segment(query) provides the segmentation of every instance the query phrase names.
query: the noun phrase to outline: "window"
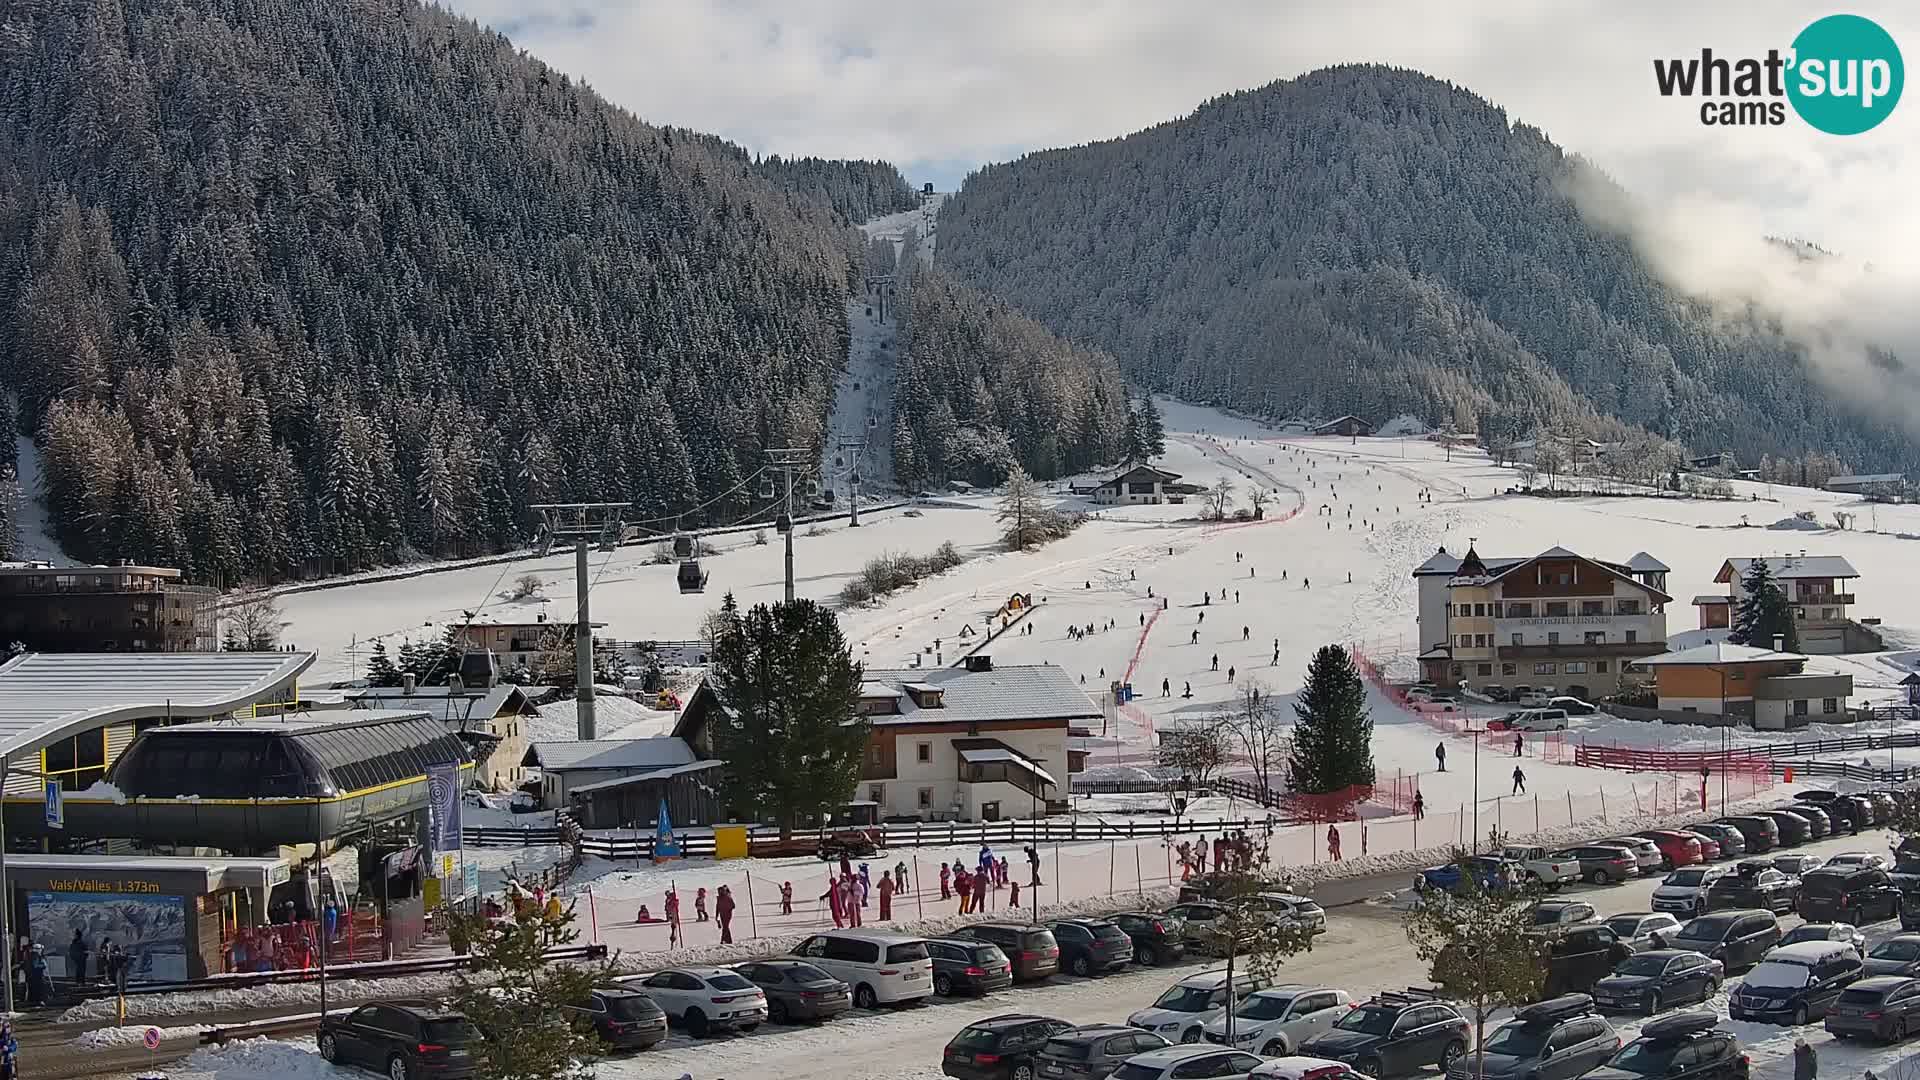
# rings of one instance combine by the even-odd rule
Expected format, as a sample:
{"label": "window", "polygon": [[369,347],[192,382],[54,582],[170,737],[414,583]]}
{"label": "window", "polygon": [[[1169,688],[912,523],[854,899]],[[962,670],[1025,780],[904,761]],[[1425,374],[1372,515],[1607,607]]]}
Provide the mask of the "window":
{"label": "window", "polygon": [[1486,605],[1483,603],[1477,603],[1473,605],[1475,617],[1484,617],[1486,614]]}
{"label": "window", "polygon": [[877,766],[881,760],[881,747],[877,744],[871,744],[868,749],[868,758],[869,764]]}
{"label": "window", "polygon": [[1534,664],[1533,674],[1538,675],[1552,675],[1557,674],[1557,665],[1552,662],[1538,662]]}
{"label": "window", "polygon": [[1547,635],[1549,645],[1558,645],[1560,642],[1560,634],[1551,630]]}
{"label": "window", "polygon": [[1806,616],[1806,609],[1803,607],[1795,607],[1795,620],[1805,620]]}
{"label": "window", "polygon": [[917,744],[916,753],[917,761],[923,763],[930,762],[931,750],[931,743],[922,742]]}
{"label": "window", "polygon": [[1545,604],[1544,612],[1547,617],[1564,617],[1570,614],[1570,604],[1565,601],[1550,601]]}
{"label": "window", "polygon": [[1804,716],[1808,715],[1808,701],[1804,699],[1797,699],[1792,702],[1792,714],[1795,716]]}
{"label": "window", "polygon": [[1626,643],[1637,643],[1637,630],[1628,629],[1624,631]]}
{"label": "window", "polygon": [[1581,601],[1581,616],[1600,616],[1604,614],[1604,601],[1592,600]]}
{"label": "window", "polygon": [[1587,664],[1584,662],[1569,662],[1564,665],[1563,673],[1568,674],[1585,674],[1587,670]]}
{"label": "window", "polygon": [[1821,608],[1821,618],[1824,620],[1832,620],[1835,616],[1835,608]]}
{"label": "window", "polygon": [[1605,631],[1590,631],[1583,634],[1584,644],[1591,645],[1603,644],[1605,640]]}
{"label": "window", "polygon": [[1517,675],[1517,664],[1511,663],[1503,663],[1501,666],[1501,673],[1503,676],[1510,677]]}
{"label": "window", "polygon": [[1523,643],[1523,635],[1518,632],[1511,633],[1511,645],[1520,647]]}
{"label": "window", "polygon": [[1729,679],[1733,681],[1744,681],[1745,677],[1745,673],[1744,669],[1735,669],[1728,672]]}
{"label": "window", "polygon": [[1477,668],[1477,675],[1481,677],[1490,677],[1492,674],[1492,664],[1480,664]]}
{"label": "window", "polygon": [[1642,614],[1641,600],[1637,599],[1620,598],[1615,601],[1615,613],[1619,615],[1637,615]]}
{"label": "window", "polygon": [[885,802],[885,792],[884,785],[871,785],[869,789],[869,798],[872,802],[884,806]]}
{"label": "window", "polygon": [[1490,647],[1491,643],[1491,635],[1483,634],[1477,634],[1474,641],[1475,647],[1480,648]]}
{"label": "window", "polygon": [[1507,604],[1506,617],[1511,618],[1531,618],[1533,614],[1533,604],[1516,602]]}
{"label": "window", "polygon": [[1838,701],[1834,698],[1824,698],[1822,701],[1822,710],[1823,714],[1831,715],[1838,712]]}
{"label": "window", "polygon": [[1468,634],[1462,634],[1458,636],[1458,645],[1463,648],[1467,647],[1471,647],[1472,635]]}
{"label": "window", "polygon": [[1458,663],[1451,664],[1451,673],[1453,677],[1457,678],[1463,675],[1463,665]]}
{"label": "window", "polygon": [[1609,661],[1603,660],[1593,662],[1593,669],[1596,674],[1605,674],[1609,672]]}
{"label": "window", "polygon": [[933,793],[933,789],[928,787],[923,787],[918,789],[917,803],[920,809],[930,809],[932,805]]}

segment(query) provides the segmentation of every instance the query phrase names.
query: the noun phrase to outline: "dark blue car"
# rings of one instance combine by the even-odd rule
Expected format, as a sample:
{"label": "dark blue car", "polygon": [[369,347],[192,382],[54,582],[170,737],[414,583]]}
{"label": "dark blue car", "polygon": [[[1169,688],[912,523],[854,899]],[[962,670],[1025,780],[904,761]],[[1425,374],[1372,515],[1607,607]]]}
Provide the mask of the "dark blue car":
{"label": "dark blue car", "polygon": [[[1515,869],[1517,865],[1508,860],[1490,856],[1474,856],[1464,861],[1482,888],[1489,891],[1505,891],[1518,879]],[[1423,870],[1415,883],[1415,889],[1456,891],[1463,881],[1461,864],[1449,863]]]}

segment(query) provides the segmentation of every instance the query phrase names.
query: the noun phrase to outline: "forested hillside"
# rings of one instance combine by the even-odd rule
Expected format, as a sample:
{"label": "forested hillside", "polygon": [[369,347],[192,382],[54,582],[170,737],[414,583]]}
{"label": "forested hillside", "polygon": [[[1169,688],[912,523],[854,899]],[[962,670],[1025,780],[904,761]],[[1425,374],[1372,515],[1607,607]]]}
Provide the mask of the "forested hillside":
{"label": "forested hillside", "polygon": [[808,158],[784,159],[776,155],[759,160],[752,166],[756,173],[791,191],[816,199],[828,205],[855,224],[877,217],[914,208],[919,198],[894,165],[881,161]]}
{"label": "forested hillside", "polygon": [[915,234],[909,231],[894,277],[901,346],[895,376],[893,461],[896,478],[910,490],[954,480],[997,485],[1016,462],[1037,478],[1049,479],[1119,460],[1126,452],[1128,394],[1116,360],[1106,353],[1062,340],[1035,320],[937,270],[919,271]]}
{"label": "forested hillside", "polygon": [[[733,520],[753,509],[740,485],[768,445],[816,444],[848,335],[844,304],[866,255],[860,240],[825,204],[775,188],[736,146],[644,124],[472,23],[406,0],[376,6],[320,0],[115,0],[114,4],[12,3],[0,19],[0,377],[20,394],[21,429],[39,432],[52,510],[73,555],[173,564],[228,581],[491,548],[525,534],[528,502],[631,499],[646,517],[701,507],[688,522]],[[884,170],[859,168],[829,200],[898,199]]]}
{"label": "forested hillside", "polygon": [[1118,140],[1033,154],[976,172],[942,210],[937,264],[964,282],[1010,300],[1064,336],[1112,351],[1130,376],[1154,389],[1279,417],[1355,413],[1380,421],[1407,411],[1438,425],[1452,420],[1493,440],[1525,436],[1543,419],[1618,438],[1622,421],[1701,449],[1735,449],[1745,461],[1825,450],[1859,468],[1920,465],[1914,441],[1886,423],[1862,418],[1839,404],[1807,375],[1799,349],[1762,324],[1725,323],[1662,286],[1622,238],[1595,229],[1565,193],[1573,170],[1592,170],[1482,98],[1414,72],[1352,65],[1213,100],[1188,116]]}

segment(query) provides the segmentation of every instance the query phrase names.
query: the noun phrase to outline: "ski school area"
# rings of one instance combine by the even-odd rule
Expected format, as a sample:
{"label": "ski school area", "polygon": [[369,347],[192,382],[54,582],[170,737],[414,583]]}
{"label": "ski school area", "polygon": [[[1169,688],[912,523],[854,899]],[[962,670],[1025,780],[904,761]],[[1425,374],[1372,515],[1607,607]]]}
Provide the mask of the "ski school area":
{"label": "ski school area", "polygon": [[[1713,579],[1725,559],[1811,550],[1848,559],[1861,575],[1856,613],[1875,616],[1888,648],[1879,655],[1812,656],[1807,670],[1851,675],[1851,707],[1899,702],[1917,634],[1899,621],[1920,602],[1920,507],[1877,506],[1874,531],[1806,528],[1857,501],[1842,494],[1737,481],[1733,500],[1611,494],[1540,496],[1515,493],[1516,474],[1473,449],[1448,449],[1419,437],[1338,438],[1283,433],[1205,409],[1166,402],[1168,450],[1152,464],[1188,492],[1182,501],[1103,502],[1094,477],[1057,485],[1054,501],[1090,516],[1072,535],[1030,552],[1003,550],[994,494],[947,495],[809,530],[795,539],[799,592],[835,607],[855,655],[872,672],[941,671],[977,654],[1001,672],[1051,665],[1084,689],[1092,715],[1068,742],[1075,768],[1044,820],[950,822],[944,794],[913,821],[887,823],[869,877],[904,866],[907,884],[888,912],[900,924],[957,915],[957,898],[938,898],[938,866],[975,863],[982,845],[1016,860],[1028,842],[1040,848],[1043,886],[1019,905],[1056,909],[1153,900],[1179,880],[1178,844],[1241,830],[1307,882],[1419,867],[1489,830],[1548,843],[1607,835],[1701,812],[1700,756],[1774,741],[1885,736],[1894,726],[1818,722],[1793,732],[1646,723],[1609,715],[1575,716],[1563,732],[1481,733],[1506,707],[1471,699],[1443,708],[1405,698],[1421,650],[1414,570],[1441,548],[1527,555],[1558,547],[1606,561],[1651,551],[1669,567],[1665,621],[1670,648],[1701,639],[1683,598],[1727,589]],[[1338,799],[1334,817],[1259,792],[1242,761],[1175,812],[1157,757],[1162,733],[1227,713],[1254,686],[1288,718],[1311,654],[1327,643],[1349,647],[1367,675],[1377,781],[1371,791]],[[644,819],[623,830],[590,831],[583,863],[563,888],[597,938],[626,952],[666,950],[665,893],[679,894],[686,949],[719,948],[719,926],[693,917],[699,892],[727,887],[737,906],[734,940],[782,938],[833,924],[824,896],[832,867],[811,856],[651,863]],[[621,548],[594,558],[593,613],[614,640],[691,640],[722,592],[744,607],[781,598],[780,547],[735,537],[706,559],[710,595],[684,595],[644,548]],[[319,650],[338,678],[373,633],[392,643],[491,603],[492,566],[286,596],[289,639]],[[869,605],[839,605],[838,589],[881,553],[922,554],[948,540],[967,558],[960,566]],[[1779,795],[1780,771],[1732,752],[1705,785],[1709,810]],[[863,779],[857,794],[893,819],[910,784],[880,776]],[[573,595],[570,559],[522,564],[560,598]],[[1226,521],[1202,521],[1205,493],[1229,481]],[[1636,752],[1599,769],[1581,746]],[[1264,492],[1259,519],[1233,520],[1256,488]],[[672,716],[622,732],[664,736]],[[1874,760],[1905,765],[1913,751],[1883,750]],[[1030,816],[1024,795],[996,816]],[[1012,595],[1031,602],[1009,614]]]}

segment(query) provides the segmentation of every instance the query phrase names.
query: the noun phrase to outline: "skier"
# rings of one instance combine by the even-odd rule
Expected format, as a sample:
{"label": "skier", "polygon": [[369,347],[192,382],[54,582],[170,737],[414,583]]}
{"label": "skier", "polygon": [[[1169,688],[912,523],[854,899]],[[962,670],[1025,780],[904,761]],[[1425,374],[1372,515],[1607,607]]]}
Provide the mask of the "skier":
{"label": "skier", "polygon": [[955,877],[954,887],[957,894],[960,914],[969,914],[973,909],[971,898],[972,886],[972,874],[956,862],[954,869]]}
{"label": "skier", "polygon": [[1310,578],[1303,578],[1303,587],[1310,590]]}
{"label": "skier", "polygon": [[1514,739],[1514,756],[1517,758],[1523,756],[1523,736],[1517,732]]}
{"label": "skier", "polygon": [[1444,742],[1436,746],[1435,754],[1439,772],[1446,772],[1446,754]]}
{"label": "skier", "polygon": [[1193,695],[1190,682],[1183,682],[1183,699],[1190,699]]}
{"label": "skier", "polygon": [[1163,698],[1171,696],[1170,691],[1170,680],[1166,678],[1163,678]]}
{"label": "skier", "polygon": [[1197,644],[1198,630],[1196,629],[1191,633],[1190,640],[1190,644]]}
{"label": "skier", "polygon": [[1144,613],[1140,613],[1139,618],[1139,624],[1144,628],[1145,620]]}
{"label": "skier", "polygon": [[[664,910],[669,928],[669,948],[677,947],[682,942],[680,911],[680,902],[676,891],[670,887],[665,896]],[[836,915],[836,926],[839,920]]]}
{"label": "skier", "polygon": [[1328,855],[1331,861],[1341,861],[1341,838],[1337,825],[1330,825],[1327,836]]}
{"label": "skier", "polygon": [[883,874],[878,888],[879,898],[879,919],[883,922],[891,920],[891,904],[895,889],[892,877]]}
{"label": "skier", "polygon": [[1231,683],[1234,681],[1236,672],[1234,666],[1230,665],[1228,670],[1229,682]]}
{"label": "skier", "polygon": [[1192,847],[1190,842],[1184,840],[1177,846],[1178,859],[1181,869],[1181,880],[1185,882],[1191,880],[1192,870]]}
{"label": "skier", "polygon": [[898,861],[894,871],[896,892],[903,894],[908,891],[907,867],[905,861]]}
{"label": "skier", "polygon": [[783,881],[780,889],[781,899],[781,915],[793,915],[792,902],[792,885],[790,881]]}
{"label": "skier", "polygon": [[1277,646],[1273,649],[1273,655],[1269,666],[1277,666],[1279,658],[1279,650]]}
{"label": "skier", "polygon": [[974,880],[974,892],[976,900],[976,910],[990,899],[988,871],[984,865],[975,871]]}
{"label": "skier", "polygon": [[1236,604],[1240,603],[1241,599],[1240,591],[1236,589],[1234,592]]}
{"label": "skier", "polygon": [[1424,796],[1417,789],[1412,803],[1413,815],[1416,821],[1424,819],[1425,803]]}
{"label": "skier", "polygon": [[1350,583],[1352,582],[1352,575],[1350,571],[1347,574],[1347,582]]}
{"label": "skier", "polygon": [[940,892],[940,899],[944,901],[952,898],[951,883],[951,868],[942,861],[939,874]]}
{"label": "skier", "polygon": [[736,905],[728,885],[720,885],[717,890],[715,910],[721,932],[720,943],[730,945],[733,941],[730,928],[731,920]]}
{"label": "skier", "polygon": [[1203,606],[1210,605],[1210,592],[1203,592]]}
{"label": "skier", "polygon": [[1243,626],[1243,642],[1250,640],[1250,628],[1246,626]]}
{"label": "skier", "polygon": [[1513,772],[1513,789],[1511,794],[1517,794],[1524,793],[1525,789],[1525,775],[1521,767],[1516,766]]}
{"label": "skier", "polygon": [[1204,623],[1205,612],[1204,610],[1198,613],[1198,622],[1202,624]]}
{"label": "skier", "polygon": [[1030,886],[1037,887],[1043,884],[1040,877],[1040,858],[1035,846],[1030,841],[1025,850],[1030,869]]}
{"label": "skier", "polygon": [[1218,656],[1217,653],[1212,656],[1211,661],[1210,670],[1217,672],[1218,670]]}

